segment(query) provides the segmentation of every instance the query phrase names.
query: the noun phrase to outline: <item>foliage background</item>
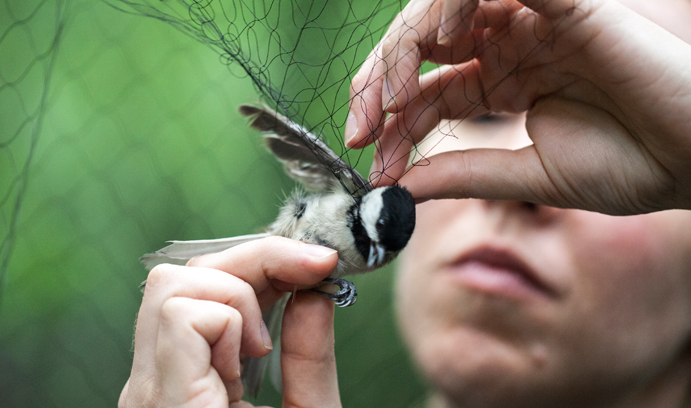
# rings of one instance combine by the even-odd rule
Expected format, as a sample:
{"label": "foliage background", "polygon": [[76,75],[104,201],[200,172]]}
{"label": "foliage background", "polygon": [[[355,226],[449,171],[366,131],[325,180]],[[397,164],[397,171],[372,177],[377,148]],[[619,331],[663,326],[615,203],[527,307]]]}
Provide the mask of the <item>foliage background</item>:
{"label": "foliage background", "polygon": [[[357,45],[339,69],[320,70],[329,80],[309,88],[302,77],[290,74],[283,58],[263,60],[250,56],[261,67],[279,61],[259,87],[240,69],[200,42],[181,33],[168,23],[119,11],[100,0],[6,0],[0,4],[0,306],[0,407],[114,407],[131,367],[133,325],[141,297],[137,285],[147,276],[138,259],[142,254],[160,248],[166,240],[213,238],[251,233],[272,220],[284,194],[293,186],[237,112],[238,105],[263,99],[279,101],[328,137],[337,151],[339,130],[344,122],[348,80],[382,33],[366,30],[349,39],[342,31],[332,34]],[[355,279],[361,297],[355,307],[336,311],[336,349],[343,406],[372,407],[418,406],[425,392],[397,336],[391,308],[392,268]],[[288,20],[274,29],[302,45],[289,55],[317,59],[313,67],[325,67],[312,43],[296,35]],[[349,10],[372,6],[372,1],[340,1],[325,6],[320,16],[339,19]],[[280,407],[280,396],[265,386],[258,402]],[[369,152],[349,159],[364,173],[369,167]],[[403,4],[376,15],[382,28]],[[304,38],[319,38],[313,32]]]}

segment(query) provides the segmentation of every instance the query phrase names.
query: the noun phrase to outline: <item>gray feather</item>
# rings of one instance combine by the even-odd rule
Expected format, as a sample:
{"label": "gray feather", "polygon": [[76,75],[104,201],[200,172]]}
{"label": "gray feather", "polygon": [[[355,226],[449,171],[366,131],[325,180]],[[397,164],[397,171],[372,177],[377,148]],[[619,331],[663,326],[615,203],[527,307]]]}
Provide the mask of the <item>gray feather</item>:
{"label": "gray feather", "polygon": [[153,269],[157,264],[168,263],[180,265],[185,265],[189,259],[206,254],[220,252],[246,242],[268,237],[269,233],[260,233],[235,237],[209,240],[173,241],[169,241],[171,244],[153,253],[144,255],[140,259],[145,266],[147,270]]}
{"label": "gray feather", "polygon": [[251,118],[250,124],[253,128],[266,133],[265,138],[267,146],[283,164],[288,175],[304,185],[308,191],[317,192],[325,192],[333,189],[335,183],[339,182],[352,195],[361,196],[372,190],[371,186],[359,173],[346,163],[327,146],[320,138],[266,106],[258,107],[247,105],[241,105],[239,109],[240,113]]}

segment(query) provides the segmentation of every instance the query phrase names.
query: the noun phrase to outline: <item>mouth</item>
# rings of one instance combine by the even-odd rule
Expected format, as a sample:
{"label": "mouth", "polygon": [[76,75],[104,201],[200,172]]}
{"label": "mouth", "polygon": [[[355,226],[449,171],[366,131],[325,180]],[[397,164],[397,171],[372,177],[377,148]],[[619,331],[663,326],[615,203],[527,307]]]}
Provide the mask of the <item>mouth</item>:
{"label": "mouth", "polygon": [[385,254],[385,250],[382,245],[372,240],[370,244],[370,249],[368,258],[367,267],[370,268],[374,266],[378,266],[382,265],[384,260]]}
{"label": "mouth", "polygon": [[488,246],[480,246],[465,253],[456,261],[447,267],[448,272],[453,280],[472,290],[498,296],[521,300],[540,298],[548,298],[553,299],[558,297],[558,292],[544,281],[528,264],[510,250]]}

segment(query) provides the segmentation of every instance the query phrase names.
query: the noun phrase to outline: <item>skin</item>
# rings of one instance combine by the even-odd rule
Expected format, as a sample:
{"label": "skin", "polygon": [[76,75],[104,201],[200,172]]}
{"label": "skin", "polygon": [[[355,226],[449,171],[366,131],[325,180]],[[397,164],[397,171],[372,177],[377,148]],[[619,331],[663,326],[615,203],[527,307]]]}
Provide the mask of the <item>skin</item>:
{"label": "skin", "polygon": [[[558,210],[523,203],[527,201],[620,214],[689,207],[689,167],[689,46],[613,1],[590,0],[587,21],[581,9],[564,17],[573,0],[479,2],[469,0],[411,1],[381,44],[387,61],[385,70],[374,52],[353,81],[353,101],[346,131],[350,146],[363,146],[380,137],[381,146],[375,170],[384,185],[404,173],[408,147],[399,144],[398,125],[420,118],[407,134],[417,144],[445,118],[475,118],[490,111],[527,112],[527,125],[520,116],[501,116],[502,131],[483,129],[487,123],[468,120],[459,125],[465,144],[435,149],[428,165],[416,167],[401,180],[418,198],[478,197],[523,200],[502,202],[450,201],[424,204],[398,287],[401,325],[415,357],[435,389],[433,402],[443,406],[464,403],[469,407],[516,406],[522,400],[537,406],[678,407],[689,385],[689,298],[689,213],[665,212],[632,218],[611,218],[596,214]],[[240,355],[263,356],[273,347],[262,329],[261,312],[285,291],[318,283],[336,268],[336,253],[282,238],[270,238],[192,260],[187,267],[164,265],[151,270],[137,322],[133,368],[118,407],[244,407],[239,376]],[[282,339],[284,406],[320,407],[340,406],[333,352],[333,304],[319,297],[299,293],[286,309]],[[470,246],[477,244],[504,246],[532,267],[555,290],[548,295],[514,283],[512,291],[489,290],[492,272],[480,267],[474,283],[444,280],[444,271]],[[429,10],[417,31],[431,35],[424,42],[398,41],[407,32],[397,29],[417,7]],[[666,0],[679,9],[667,16],[647,15],[659,24],[676,18],[676,35],[688,35],[687,2]],[[453,64],[467,74],[462,81],[446,67],[417,81],[416,68],[422,59]],[[500,47],[489,47],[481,35],[469,36],[469,21],[478,29],[492,26]],[[489,87],[517,66],[517,56],[522,62],[518,71],[482,101],[479,86]],[[551,46],[535,50],[535,33],[548,32],[560,22]],[[449,83],[434,110],[418,95],[435,97],[438,77]],[[462,27],[438,41],[443,8],[449,17],[441,33]],[[383,72],[390,80],[392,92],[383,93]],[[394,115],[382,128],[383,106]],[[468,102],[483,101],[483,107],[467,112]],[[525,148],[525,127],[534,146]],[[509,23],[512,35],[500,38]],[[464,151],[471,146],[496,149]],[[643,0],[627,2],[650,8]],[[480,57],[471,64],[464,55]],[[452,12],[470,4],[461,15]],[[521,4],[534,8],[519,12]]]}
{"label": "skin", "polygon": [[[371,177],[386,186],[399,179],[420,202],[435,198],[474,198],[519,200],[566,208],[579,208],[611,214],[634,214],[674,208],[691,209],[691,48],[685,41],[691,40],[691,3],[684,0],[669,0],[653,3],[641,0],[625,1],[626,5],[652,19],[648,21],[619,2],[603,0],[576,1],[564,0],[479,1],[475,0],[422,0],[410,2],[352,80],[351,103],[345,134],[348,146],[360,148],[379,140]],[[533,143],[521,150],[482,149],[450,152],[432,157],[427,165],[414,167],[406,172],[410,147],[418,143],[444,119],[470,119],[490,112],[527,113],[526,129]],[[443,66],[420,77],[418,71],[421,61],[432,61]],[[660,28],[656,23],[674,31],[679,38]],[[444,26],[440,28],[442,16],[449,16]],[[674,12],[660,10],[662,3]],[[385,111],[393,114],[384,122]]]}
{"label": "skin", "polygon": [[[330,274],[336,266],[338,258],[334,250],[277,237],[273,237],[241,245],[217,254],[207,255],[191,260],[186,267],[160,264],[150,272],[136,325],[134,362],[131,375],[120,396],[118,407],[220,407],[250,407],[250,403],[242,402],[243,390],[240,379],[241,355],[260,357],[269,353],[273,347],[268,332],[262,333],[261,310],[272,304],[285,292],[304,285],[315,285]],[[285,407],[340,407],[333,347],[333,302],[319,296],[298,292],[288,304],[283,322],[281,358]]]}
{"label": "skin", "polygon": [[[691,306],[691,233],[691,212],[676,210],[636,216],[614,217],[592,212],[559,209],[515,201],[437,200],[418,205],[418,225],[402,260],[397,288],[397,308],[402,331],[415,359],[434,388],[439,406],[487,407],[680,407],[691,380],[691,356],[687,351],[691,320],[686,310]],[[508,250],[524,261],[554,291],[547,293],[496,288],[489,284],[497,275],[496,269],[482,269],[475,281],[459,280],[454,265],[463,255],[480,246]],[[464,139],[433,135],[427,143],[442,151],[476,146],[519,148],[528,143],[523,116],[505,115],[488,120],[467,121],[453,128]]]}

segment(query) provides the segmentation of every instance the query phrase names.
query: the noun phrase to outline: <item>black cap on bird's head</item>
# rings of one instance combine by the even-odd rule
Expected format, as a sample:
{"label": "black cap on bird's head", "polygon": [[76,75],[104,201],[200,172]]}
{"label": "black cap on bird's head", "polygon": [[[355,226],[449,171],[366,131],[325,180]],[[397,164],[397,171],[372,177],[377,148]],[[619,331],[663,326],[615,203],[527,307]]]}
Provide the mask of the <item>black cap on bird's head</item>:
{"label": "black cap on bird's head", "polygon": [[412,195],[406,188],[397,186],[385,188],[382,197],[384,204],[377,225],[377,229],[380,243],[385,247],[387,251],[398,251],[403,249],[407,244],[414,230],[416,218],[415,207],[415,202]]}
{"label": "black cap on bird's head", "polygon": [[406,188],[395,185],[373,190],[363,197],[360,209],[360,219],[370,241],[367,256],[363,247],[361,252],[367,259],[368,267],[384,265],[386,253],[395,253],[403,249],[407,244],[413,232],[415,225],[415,203],[411,193]]}

